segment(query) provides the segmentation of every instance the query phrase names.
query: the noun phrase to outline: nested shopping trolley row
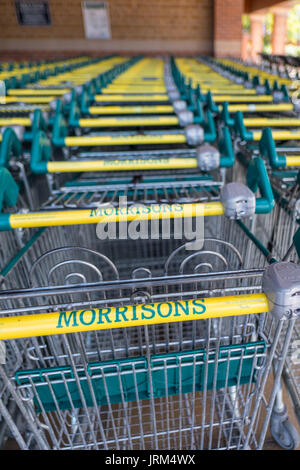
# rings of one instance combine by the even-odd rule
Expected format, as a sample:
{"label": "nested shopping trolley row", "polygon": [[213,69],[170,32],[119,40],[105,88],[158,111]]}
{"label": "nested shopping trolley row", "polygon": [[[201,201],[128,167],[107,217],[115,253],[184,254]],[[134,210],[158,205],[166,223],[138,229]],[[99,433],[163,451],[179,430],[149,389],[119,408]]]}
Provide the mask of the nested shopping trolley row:
{"label": "nested shopping trolley row", "polygon": [[[298,268],[288,263],[267,263],[271,260],[244,223],[217,214],[205,216],[202,238],[190,241],[176,238],[176,225],[171,226],[172,237],[166,239],[160,229],[157,239],[102,240],[96,236],[94,224],[70,225],[44,228],[34,234],[35,240],[11,263],[3,280],[5,289],[0,293],[3,304],[1,323],[8,361],[1,367],[2,387],[1,407],[12,432],[22,448],[118,448],[208,448],[262,448],[270,419],[275,427],[282,424],[273,406],[280,390],[281,371],[288,348],[297,309],[295,294],[299,289]],[[281,303],[283,291],[279,281],[282,271],[295,269],[294,283],[284,288],[286,305]],[[20,424],[16,427],[9,418],[11,400],[17,405]],[[286,446],[296,438],[294,429],[284,421]],[[230,216],[245,215],[233,193],[238,209],[233,214],[231,204],[226,205]],[[222,188],[222,197],[215,189],[214,196],[223,201],[230,189]],[[266,387],[273,368],[275,373],[271,389]],[[263,207],[262,200],[254,206]]]}
{"label": "nested shopping trolley row", "polygon": [[[118,129],[118,139],[127,143],[106,142],[101,135],[66,136],[65,124],[59,127],[55,147],[75,147],[65,161],[57,161],[42,130],[35,133],[30,159],[23,156],[25,173],[47,174],[50,195],[41,206],[37,201],[30,208],[18,195],[21,178],[16,183],[8,170],[14,161],[10,153],[6,154],[1,200],[1,235],[13,244],[18,236],[19,248],[9,255],[1,267],[1,368],[0,403],[4,432],[10,432],[22,449],[262,449],[269,431],[282,447],[292,449],[298,447],[298,435],[288,418],[281,387],[282,373],[285,369],[299,313],[299,265],[275,254],[268,240],[260,237],[259,221],[268,228],[275,209],[274,194],[268,163],[259,158],[252,158],[247,174],[241,173],[238,178],[245,183],[227,183],[219,168],[233,166],[234,158],[228,129],[222,129],[218,145],[211,147],[217,136],[204,138],[214,125],[209,109],[204,111],[206,118],[195,126],[196,141],[187,141],[188,134],[176,129],[164,144],[176,144],[173,148],[157,147],[154,140],[140,134],[134,143],[136,131],[126,134]],[[162,62],[137,61],[133,68],[138,75],[152,80],[157,71],[157,84],[138,84],[141,103],[150,91],[163,95]],[[127,108],[133,80],[129,69],[123,74],[116,73],[114,82],[101,83],[100,101],[107,103],[121,91]],[[175,75],[177,91],[169,73],[166,104],[186,100],[191,108],[191,93]],[[294,249],[292,261],[298,261],[299,235],[297,231],[290,241],[288,252]],[[73,177],[62,184],[59,178],[71,170]],[[58,101],[57,123],[63,123],[62,108]],[[200,93],[196,101],[197,119],[201,118]],[[85,153],[77,150],[83,145],[89,147]],[[154,131],[155,136],[166,133]]]}

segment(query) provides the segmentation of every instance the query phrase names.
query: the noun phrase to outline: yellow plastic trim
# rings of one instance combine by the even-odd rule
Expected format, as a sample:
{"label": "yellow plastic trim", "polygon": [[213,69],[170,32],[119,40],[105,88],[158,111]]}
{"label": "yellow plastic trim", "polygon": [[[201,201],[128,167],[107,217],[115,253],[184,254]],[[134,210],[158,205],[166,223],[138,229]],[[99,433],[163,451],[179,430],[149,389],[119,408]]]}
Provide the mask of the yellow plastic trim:
{"label": "yellow plastic trim", "polygon": [[122,170],[126,171],[131,170],[170,169],[178,169],[197,168],[198,164],[196,158],[158,158],[156,159],[145,159],[111,160],[74,161],[63,161],[59,162],[55,161],[47,163],[47,168],[49,173],[76,172],[103,171],[118,171]]}
{"label": "yellow plastic trim", "polygon": [[95,101],[98,102],[106,102],[133,101],[133,102],[138,101],[169,101],[168,95],[164,94],[160,95],[144,95],[146,94],[132,95],[131,94],[125,95],[120,94],[116,95],[96,95],[95,97]]}
{"label": "yellow plastic trim", "polygon": [[174,111],[171,105],[155,105],[153,106],[92,106],[88,109],[90,114],[144,114],[167,113],[171,113]]}
{"label": "yellow plastic trim", "polygon": [[20,214],[11,214],[9,218],[10,227],[14,229],[17,228],[42,227],[84,224],[106,223],[136,220],[149,220],[181,218],[201,216],[223,215],[224,211],[221,202],[209,202],[210,203],[170,204],[153,204],[149,206],[142,206],[110,207],[112,208],[101,207],[94,209],[88,209],[64,211],[50,211]]}
{"label": "yellow plastic trim", "polygon": [[299,166],[300,166],[300,157],[299,155],[297,156],[286,156],[286,166],[290,167]]}
{"label": "yellow plastic trim", "polygon": [[72,333],[83,331],[101,330],[168,323],[206,319],[256,314],[268,312],[270,308],[266,294],[255,294],[207,298],[160,302],[135,305],[88,308],[84,310],[80,310],[24,315],[13,317],[0,317],[0,340],[59,334]]}
{"label": "yellow plastic trim", "polygon": [[95,136],[87,137],[89,136],[78,137],[74,136],[65,138],[65,145],[70,147],[73,146],[80,146],[113,145],[126,145],[147,144],[184,143],[186,142],[186,138],[184,134],[167,134],[163,135],[139,135],[117,136]]}
{"label": "yellow plastic trim", "polygon": [[144,118],[138,117],[113,117],[109,118],[79,119],[79,127],[101,127],[116,126],[120,127],[141,126],[162,126],[167,125],[169,126],[178,125],[179,123],[177,116],[153,116]]}

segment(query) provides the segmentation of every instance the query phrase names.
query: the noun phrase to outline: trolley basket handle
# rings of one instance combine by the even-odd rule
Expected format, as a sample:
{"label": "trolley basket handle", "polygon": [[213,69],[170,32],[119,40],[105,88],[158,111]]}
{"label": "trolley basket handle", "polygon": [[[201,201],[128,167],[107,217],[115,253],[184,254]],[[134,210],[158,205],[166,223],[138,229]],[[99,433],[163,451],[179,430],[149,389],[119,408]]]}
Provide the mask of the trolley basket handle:
{"label": "trolley basket handle", "polygon": [[35,133],[32,144],[31,156],[30,163],[30,167],[33,173],[40,174],[44,174],[48,173],[47,167],[47,163],[51,157],[51,148],[50,141],[42,130],[40,130]]}
{"label": "trolley basket handle", "polygon": [[9,165],[9,161],[11,157],[20,157],[22,149],[21,143],[14,130],[10,128],[6,128],[3,134],[0,150],[0,167],[6,167]]}
{"label": "trolley basket handle", "polygon": [[5,168],[0,168],[0,212],[5,204],[7,207],[15,206],[18,200],[18,196],[19,188],[9,171]]}
{"label": "trolley basket handle", "polygon": [[256,214],[270,213],[274,207],[275,201],[272,189],[266,168],[264,162],[261,158],[257,157],[252,159],[248,167],[246,178],[247,184],[251,191],[255,193],[259,189],[261,196],[256,198]]}

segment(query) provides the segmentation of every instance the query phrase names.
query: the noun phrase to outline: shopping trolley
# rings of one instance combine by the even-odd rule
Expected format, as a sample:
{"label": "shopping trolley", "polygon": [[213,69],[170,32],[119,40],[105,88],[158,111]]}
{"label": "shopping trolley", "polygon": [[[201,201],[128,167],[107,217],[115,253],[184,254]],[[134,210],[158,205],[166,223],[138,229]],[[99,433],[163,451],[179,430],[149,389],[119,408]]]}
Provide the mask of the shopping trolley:
{"label": "shopping trolley", "polygon": [[[235,115],[235,122],[234,131],[239,138],[244,141],[259,141],[262,136],[262,129],[267,127],[272,129],[272,136],[275,141],[292,141],[300,139],[300,135],[299,128],[300,120],[296,118],[281,117],[277,118],[243,118],[242,112],[238,111]],[[258,131],[257,128],[261,128]]]}
{"label": "shopping trolley", "polygon": [[[163,128],[185,126],[190,123],[201,124],[204,120],[203,110],[200,101],[196,103],[193,112],[189,110],[187,104],[182,100],[175,100],[172,105],[160,106],[129,106],[96,108],[90,107],[87,109],[96,109],[97,113],[105,115],[98,117],[85,117],[81,114],[79,106],[74,98],[71,102],[67,118],[67,123],[70,129],[74,131],[79,135],[88,132],[92,131],[96,128],[109,129],[135,128],[140,129]],[[132,116],[132,114],[137,114],[137,116]],[[109,116],[105,116],[106,112]]]}
{"label": "shopping trolley", "polygon": [[[207,171],[222,167],[232,167],[234,160],[234,156],[232,146],[231,137],[228,129],[224,127],[216,142],[216,148],[209,144],[207,142],[193,149],[187,147],[170,149],[156,150],[150,150],[138,151],[134,150],[127,152],[124,150],[117,152],[107,152],[92,150],[72,155],[65,161],[54,161],[54,156],[51,147],[50,141],[43,131],[36,132],[33,140],[31,152],[31,161],[30,163],[32,172],[39,174],[44,173],[66,172],[91,171],[111,171],[140,169],[144,170],[157,169],[177,169],[181,168],[192,169],[198,167],[202,171]],[[203,133],[206,140],[211,140],[211,135]],[[88,156],[93,157],[89,163]],[[195,158],[192,160],[188,157]]]}
{"label": "shopping trolley", "polygon": [[[49,214],[47,226],[18,262],[17,270],[27,269],[26,261],[35,260],[17,288],[13,268],[5,279],[7,290],[1,292],[2,315],[0,336],[6,345],[6,364],[1,365],[2,397],[11,395],[19,410],[19,421],[10,420],[9,401],[1,400],[1,412],[21,448],[62,449],[195,449],[202,448],[233,449],[262,448],[280,381],[282,365],[289,343],[298,306],[293,295],[299,291],[299,275],[297,267],[289,263],[274,263],[268,267],[266,255],[242,222],[221,216],[210,215],[204,226],[204,236],[194,242],[164,238],[161,230],[159,240],[98,240],[91,224],[51,227]],[[228,215],[236,218],[253,212],[253,192],[248,204],[229,185],[220,193]],[[278,284],[283,269],[294,275],[292,284]],[[278,360],[271,391],[266,389],[275,356]],[[285,340],[282,345],[277,339],[285,325]],[[250,170],[256,172],[258,167],[254,162]],[[264,206],[256,200],[255,208]]]}
{"label": "shopping trolley", "polygon": [[136,202],[140,201],[150,203],[162,201],[167,202],[175,200],[184,202],[201,201],[205,187],[209,193],[211,185],[220,188],[226,179],[226,174],[232,167],[234,163],[234,156],[228,129],[224,128],[223,135],[218,141],[218,146],[204,144],[194,150],[172,150],[133,152],[111,152],[107,154],[100,152],[102,156],[90,160],[86,159],[66,161],[52,161],[49,141],[42,132],[38,133],[34,139],[30,167],[32,172],[40,178],[45,174],[46,180],[43,185],[44,190],[43,207],[62,208],[77,208],[84,207],[89,200],[90,207],[94,207],[96,201],[101,202],[117,201],[121,196],[130,196]]}
{"label": "shopping trolley", "polygon": [[27,207],[31,209],[37,208],[40,204],[39,191],[35,184],[36,177],[32,175],[29,167],[31,146],[25,145],[23,139],[24,135],[19,128],[9,127],[4,130],[0,142],[0,168],[7,168],[13,176],[25,198]]}
{"label": "shopping trolley", "polygon": [[47,133],[49,129],[48,128],[48,118],[47,114],[43,112],[39,109],[35,109],[28,117],[0,117],[0,129],[2,140],[3,138],[3,133],[8,127],[14,130],[18,136],[24,143],[26,145],[27,142],[32,142],[33,137],[38,130],[42,130]]}
{"label": "shopping trolley", "polygon": [[[125,150],[130,149],[130,146],[138,146],[137,149],[148,148],[160,146],[164,146],[169,149],[172,144],[178,147],[187,146],[197,146],[204,142],[214,142],[216,139],[216,130],[214,121],[210,112],[208,110],[201,126],[190,121],[186,122],[184,128],[182,129],[151,130],[144,133],[138,133],[135,131],[129,131],[121,130],[117,132],[97,132],[81,136],[72,135],[68,134],[69,130],[64,118],[61,114],[57,114],[53,123],[52,142],[55,147],[59,149],[64,147],[72,150],[72,154],[82,147],[96,149],[96,147],[113,150],[121,146]],[[190,113],[187,118],[190,119]]]}
{"label": "shopping trolley", "polygon": [[253,105],[253,108],[259,104],[267,104],[272,105],[283,103],[288,103],[289,101],[288,93],[280,95],[281,99],[276,98],[275,95],[269,94],[271,95],[252,95],[248,96],[240,95],[214,95],[208,90],[207,97],[207,107],[214,113],[218,114],[221,112],[223,103],[228,102],[231,106],[235,103]]}
{"label": "shopping trolley", "polygon": [[[182,98],[177,88],[170,77],[165,75],[165,93],[167,104],[155,104],[152,99],[154,95],[151,87],[147,87],[150,91],[141,94],[137,92],[133,96],[136,103],[126,102],[128,95],[124,94],[124,102],[119,105],[91,105],[91,100],[87,97],[86,90],[83,90],[78,100],[72,99],[70,107],[66,117],[66,124],[70,130],[78,136],[88,134],[93,135],[96,130],[101,131],[108,130],[112,132],[116,130],[124,135],[127,132],[134,129],[140,132],[147,132],[150,130],[160,130],[165,129],[164,133],[171,129],[172,133],[176,132],[176,128],[186,127],[191,124],[201,124],[205,123],[205,117],[202,109],[202,105],[199,100],[191,106],[188,100],[186,101]],[[112,94],[107,94],[103,97],[115,97],[118,95]],[[145,103],[145,96],[148,100],[148,104]],[[59,114],[56,120],[60,120]],[[214,127],[212,122],[209,126]],[[209,116],[207,120],[211,120]],[[59,124],[56,128],[60,128]]]}
{"label": "shopping trolley", "polygon": [[297,105],[293,103],[265,104],[229,104],[228,102],[224,102],[220,114],[220,118],[225,125],[231,128],[235,127],[235,115],[239,110],[242,114],[244,119],[244,125],[248,127],[254,124],[264,127],[267,125],[268,119],[270,122],[269,126],[278,126],[283,125],[274,120],[274,113],[276,113],[276,117],[280,119],[291,119],[291,126],[293,126],[293,122],[295,122],[299,115],[299,109]]}

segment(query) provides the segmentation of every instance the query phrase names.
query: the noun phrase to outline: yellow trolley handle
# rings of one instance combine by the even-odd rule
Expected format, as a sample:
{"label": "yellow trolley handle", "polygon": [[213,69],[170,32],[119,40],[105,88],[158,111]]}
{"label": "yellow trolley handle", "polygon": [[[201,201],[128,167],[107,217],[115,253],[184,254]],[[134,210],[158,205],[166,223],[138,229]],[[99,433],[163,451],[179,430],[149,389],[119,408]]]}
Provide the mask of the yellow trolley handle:
{"label": "yellow trolley handle", "polygon": [[148,325],[204,319],[265,313],[270,310],[269,304],[266,294],[253,294],[200,299],[195,299],[160,302],[146,304],[109,307],[98,307],[79,310],[45,313],[34,315],[24,315],[13,317],[6,317],[0,318],[0,340],[79,332]]}
{"label": "yellow trolley handle", "polygon": [[24,96],[36,96],[34,97],[43,96],[61,96],[71,91],[72,90],[68,88],[62,89],[64,88],[43,88],[35,89],[26,88],[22,89],[9,89],[8,91],[8,95],[13,96],[23,97]]}
{"label": "yellow trolley handle", "polygon": [[107,135],[103,136],[82,136],[84,137],[77,136],[65,137],[64,144],[69,147],[76,146],[114,145],[126,145],[159,144],[165,144],[186,143],[186,136],[183,134],[175,134],[153,135],[138,135],[121,136],[111,136]]}
{"label": "yellow trolley handle", "polygon": [[29,315],[20,315],[0,318],[0,340],[79,332],[84,331],[99,330],[168,323],[205,319],[269,313],[277,320],[291,320],[292,328],[299,310],[300,280],[300,266],[290,262],[275,262],[266,267],[262,279],[263,293],[226,296],[178,300],[132,305],[122,305],[106,307],[94,307],[90,305],[87,309],[62,311]]}
{"label": "yellow trolley handle", "polygon": [[50,161],[46,163],[48,173],[79,172],[102,171],[117,171],[124,170],[128,171],[137,170],[150,170],[173,169],[191,169],[199,167],[197,158],[177,158],[171,157],[169,158],[137,159],[115,160],[102,160],[80,161]]}
{"label": "yellow trolley handle", "polygon": [[97,103],[110,102],[169,102],[169,98],[167,94],[153,94],[151,95],[143,94],[138,95],[130,94],[124,95],[126,94],[117,94],[115,95],[95,95],[95,100]]}
{"label": "yellow trolley handle", "polygon": [[94,115],[106,115],[117,114],[115,115],[122,114],[155,114],[174,113],[173,105],[152,105],[144,106],[91,106],[89,109],[89,114]]}
{"label": "yellow trolley handle", "polygon": [[107,206],[92,209],[88,209],[64,211],[49,211],[32,213],[16,214],[9,214],[3,213],[0,217],[0,230],[6,230],[20,228],[42,227],[71,225],[122,222],[136,220],[141,221],[145,220],[170,219],[190,217],[221,215],[225,213],[221,202],[207,202],[209,203],[171,204],[154,204],[147,206],[105,207]]}
{"label": "yellow trolley handle", "polygon": [[81,128],[92,127],[119,127],[142,126],[179,126],[179,120],[177,116],[154,116],[140,117],[116,117],[94,118],[83,118],[79,119],[79,125]]}
{"label": "yellow trolley handle", "polygon": [[[289,130],[283,131],[272,131],[272,135],[273,139],[278,141],[283,140],[300,140],[300,131],[298,130],[293,131],[293,130],[287,131]],[[262,131],[254,131],[255,132],[252,132],[254,142],[255,141],[259,141],[262,137]]]}

